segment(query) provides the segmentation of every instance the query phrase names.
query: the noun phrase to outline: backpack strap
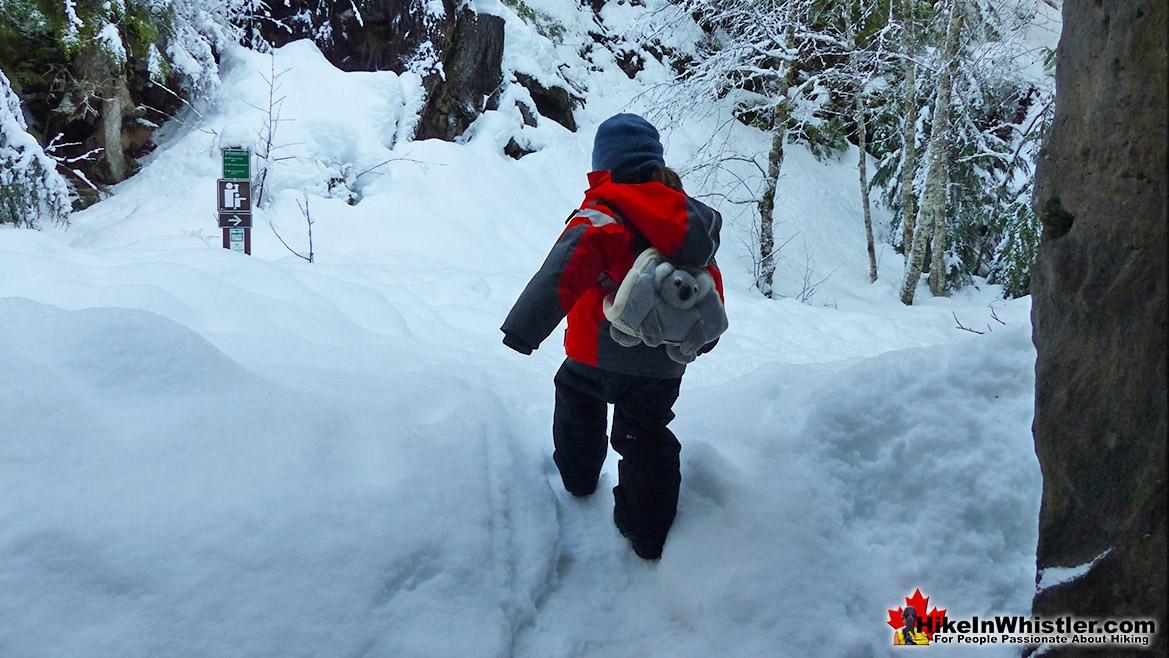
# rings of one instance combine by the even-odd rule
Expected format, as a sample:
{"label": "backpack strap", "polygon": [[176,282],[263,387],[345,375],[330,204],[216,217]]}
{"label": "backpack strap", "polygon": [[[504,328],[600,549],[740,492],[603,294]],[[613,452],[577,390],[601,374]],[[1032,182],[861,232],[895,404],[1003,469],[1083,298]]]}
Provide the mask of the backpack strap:
{"label": "backpack strap", "polygon": [[[584,208],[576,210],[568,216],[565,223],[571,222],[574,218],[581,217],[586,219],[595,227],[603,226],[611,224],[619,224],[628,228],[632,235],[632,245],[635,252],[640,253],[652,246],[642,233],[632,223],[628,221],[623,212],[614,204],[603,200],[599,200]],[[610,293],[616,293],[620,287],[620,283],[614,280],[608,272],[602,272],[597,281],[598,285]],[[597,205],[608,209],[612,214],[596,209]]]}
{"label": "backpack strap", "polygon": [[603,272],[598,276],[597,283],[598,285],[610,293],[616,293],[621,285],[607,272]]}

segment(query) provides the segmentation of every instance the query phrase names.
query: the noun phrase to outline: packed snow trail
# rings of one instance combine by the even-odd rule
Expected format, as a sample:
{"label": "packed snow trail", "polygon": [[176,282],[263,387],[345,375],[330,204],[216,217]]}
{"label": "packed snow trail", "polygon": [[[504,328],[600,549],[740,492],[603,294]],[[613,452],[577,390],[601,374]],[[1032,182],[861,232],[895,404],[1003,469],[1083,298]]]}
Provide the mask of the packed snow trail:
{"label": "packed snow trail", "polygon": [[[938,605],[966,614],[1026,613],[1032,591],[1040,479],[1030,437],[1033,362],[1027,300],[1001,301],[994,287],[973,288],[908,308],[895,301],[900,256],[884,251],[881,281],[868,285],[852,151],[825,163],[793,146],[781,187],[786,216],[829,279],[810,302],[762,299],[751,288],[749,219],[728,214],[719,259],[727,278],[730,333],[687,372],[673,427],[683,444],[680,510],[660,564],[638,560],[611,523],[612,455],[593,498],[566,497],[551,464],[552,376],[563,357],[557,333],[529,358],[503,347],[497,326],[581,198],[593,125],[625,106],[636,83],[612,68],[577,116],[583,126],[575,135],[548,121],[525,133],[542,149],[516,163],[500,152],[522,121],[507,103],[480,119],[464,144],[400,141],[398,128],[417,100],[409,76],[340,73],[309,44],[294,43],[276,52],[277,67],[289,69],[287,115],[312,119],[290,124],[285,139],[303,149],[272,181],[273,204],[257,216],[252,258],[222,250],[210,207],[218,165],[214,135],[179,129],[113,197],[75,216],[70,230],[0,230],[0,588],[0,655],[18,658],[79,656],[575,656],[887,655],[892,649],[887,613],[918,587]],[[225,60],[222,100],[206,117],[213,129],[258,119],[244,104],[268,58],[241,50]],[[332,197],[322,180],[332,162],[352,162],[358,171],[392,157],[404,158],[361,180],[357,205]],[[267,226],[268,219],[289,240],[304,240],[304,219],[295,205],[306,189],[312,199],[316,264],[287,254]],[[701,122],[672,131],[666,157],[681,160],[710,126]],[[806,262],[782,260],[776,289],[798,293]],[[971,650],[980,656],[1013,655],[1000,647]],[[764,144],[766,138],[744,128],[741,137]]]}
{"label": "packed snow trail", "polygon": [[[611,524],[612,463],[594,497],[577,501],[556,488],[544,418],[551,414],[546,382],[530,381],[532,413],[519,412],[448,371],[403,373],[387,367],[384,379],[404,378],[405,390],[371,389],[368,373],[344,371],[321,377],[313,390],[293,391],[245,371],[187,329],[151,313],[108,308],[72,312],[10,299],[3,306],[4,391],[5,444],[4,549],[5,655],[440,655],[761,655],[783,648],[845,655],[873,650],[886,640],[881,606],[896,607],[900,591],[925,585],[937,601],[973,602],[990,612],[1026,602],[1029,540],[1034,473],[1021,459],[1031,390],[1025,373],[1031,354],[1025,330],[865,360],[851,367],[778,365],[727,384],[685,391],[676,428],[683,441],[684,482],[679,517],[660,565],[636,559]],[[956,405],[943,415],[933,405],[907,406],[886,392],[914,381]],[[797,621],[810,616],[841,625],[831,636]],[[921,478],[900,478],[908,455]]]}

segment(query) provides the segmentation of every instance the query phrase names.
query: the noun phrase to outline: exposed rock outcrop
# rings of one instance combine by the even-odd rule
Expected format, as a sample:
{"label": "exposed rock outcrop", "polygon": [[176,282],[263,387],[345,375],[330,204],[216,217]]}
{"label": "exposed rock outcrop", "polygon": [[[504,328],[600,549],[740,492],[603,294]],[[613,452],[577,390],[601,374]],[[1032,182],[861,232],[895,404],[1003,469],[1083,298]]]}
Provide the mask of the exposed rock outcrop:
{"label": "exposed rock outcrop", "polygon": [[[1168,4],[1163,0],[1116,2],[1063,0],[1064,27],[1058,51],[1056,112],[1038,168],[1034,206],[1044,219],[1043,240],[1032,273],[1034,342],[1037,348],[1035,443],[1044,478],[1037,568],[1081,566],[1099,558],[1084,576],[1037,592],[1033,612],[1045,616],[1068,614],[1094,618],[1153,617],[1160,631],[1150,649],[1109,647],[1109,655],[1167,655],[1166,615],[1167,251],[1167,46]],[[1043,655],[1073,656],[1090,653],[1085,647],[1061,646]]]}
{"label": "exposed rock outcrop", "polygon": [[528,90],[539,114],[555,121],[571,131],[575,132],[577,128],[573,112],[580,99],[573,97],[565,88],[557,86],[545,87],[532,77],[522,73],[516,73],[516,78],[519,83]]}
{"label": "exposed rock outcrop", "polygon": [[502,60],[504,41],[504,20],[498,16],[476,14],[469,10],[463,10],[459,15],[442,61],[444,76],[434,81],[429,87],[427,103],[422,113],[415,135],[416,139],[438,138],[449,141],[463,134],[466,129],[487,107],[487,99],[493,95],[502,83]]}
{"label": "exposed rock outcrop", "polygon": [[527,155],[536,152],[534,151],[520,146],[514,137],[512,137],[504,148],[504,153],[514,159],[518,160]]}
{"label": "exposed rock outcrop", "polygon": [[297,39],[308,38],[313,40],[332,64],[344,71],[365,71],[388,70],[401,73],[428,43],[438,52],[443,51],[448,33],[454,24],[457,2],[453,0],[441,0],[442,11],[438,12],[415,0],[359,0],[338,11],[342,5],[324,0],[286,0],[268,4],[264,13],[256,17],[255,27],[263,40],[278,47]]}
{"label": "exposed rock outcrop", "polygon": [[517,100],[516,105],[521,115],[524,124],[531,127],[537,127],[538,123],[534,112],[523,102]]}
{"label": "exposed rock outcrop", "polygon": [[616,62],[621,69],[630,79],[634,79],[638,73],[644,69],[645,62],[644,58],[639,52],[632,50],[623,50],[616,55]]}

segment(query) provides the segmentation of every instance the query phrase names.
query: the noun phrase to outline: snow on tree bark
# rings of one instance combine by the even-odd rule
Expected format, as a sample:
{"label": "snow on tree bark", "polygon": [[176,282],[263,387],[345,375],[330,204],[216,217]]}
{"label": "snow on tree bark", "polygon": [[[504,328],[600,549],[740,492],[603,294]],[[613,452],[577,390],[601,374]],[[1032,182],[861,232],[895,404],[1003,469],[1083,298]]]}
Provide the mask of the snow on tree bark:
{"label": "snow on tree bark", "polygon": [[900,181],[901,212],[903,228],[903,248],[907,264],[913,239],[917,208],[917,201],[913,183],[918,165],[916,147],[918,114],[916,88],[916,79],[917,65],[910,57],[916,49],[916,40],[914,32],[914,0],[904,0],[903,48],[906,59],[904,88],[905,92],[902,133],[901,176]]}
{"label": "snow on tree bark", "polygon": [[962,17],[962,0],[952,0],[948,21],[947,33],[942,55],[942,64],[938,78],[930,144],[927,152],[928,166],[923,197],[917,220],[910,254],[907,260],[905,276],[901,291],[901,301],[908,306],[912,304],[924,260],[926,242],[932,232],[942,234],[933,238],[934,253],[931,263],[930,282],[931,292],[937,296],[945,293],[945,258],[946,204],[950,140],[950,121],[951,71],[955,60]]}
{"label": "snow on tree bark", "polygon": [[[870,269],[870,281],[875,282],[878,277],[872,226],[866,156],[867,140],[865,116],[865,90],[866,79],[861,79],[855,100],[856,118],[859,154],[858,159],[858,167],[863,215]],[[861,67],[851,13],[851,3],[842,8],[850,53],[850,58],[859,75]]]}
{"label": "snow on tree bark", "polygon": [[[768,158],[768,170],[763,193],[758,204],[760,216],[759,247],[760,270],[756,286],[767,298],[772,296],[775,267],[774,224],[774,200],[784,157],[784,142],[787,136],[783,125],[786,121],[786,104],[776,109],[776,115],[773,121],[772,143]],[[785,94],[787,85],[783,84],[781,89]]]}
{"label": "snow on tree bark", "polygon": [[954,0],[949,19],[943,62],[938,81],[939,97],[935,110],[935,128],[941,131],[938,140],[939,147],[937,155],[942,170],[938,188],[933,192],[937,197],[933,202],[931,227],[933,231],[932,255],[928,286],[934,296],[944,296],[946,289],[947,188],[949,181],[948,173],[951,147],[950,124],[951,97],[953,88],[952,75],[955,66],[964,8],[961,0]]}
{"label": "snow on tree bark", "polygon": [[[774,201],[784,158],[784,146],[787,136],[786,127],[789,111],[788,95],[792,78],[793,69],[788,63],[782,63],[786,70],[779,78],[778,86],[775,92],[776,103],[772,119],[772,141],[768,156],[768,167],[764,190],[759,202],[760,222],[760,277],[756,285],[761,292],[769,298],[773,296],[774,273],[776,267],[774,233]],[[784,32],[785,46],[791,47],[793,28],[789,25]]]}

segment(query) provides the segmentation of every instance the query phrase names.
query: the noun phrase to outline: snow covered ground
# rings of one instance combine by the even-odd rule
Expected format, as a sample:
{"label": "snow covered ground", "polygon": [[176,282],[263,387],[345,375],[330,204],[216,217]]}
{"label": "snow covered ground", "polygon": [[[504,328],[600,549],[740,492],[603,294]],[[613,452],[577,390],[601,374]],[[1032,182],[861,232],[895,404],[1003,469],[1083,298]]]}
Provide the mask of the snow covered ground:
{"label": "snow covered ground", "polygon": [[[582,196],[595,124],[619,110],[647,111],[632,98],[664,74],[654,62],[631,81],[609,59],[565,69],[590,88],[575,134],[546,119],[526,128],[510,100],[478,121],[463,144],[404,140],[421,97],[416,77],[337,72],[307,43],[293,43],[270,57],[240,50],[223,61],[224,85],[200,130],[176,126],[139,175],[118,187],[115,196],[75,216],[70,230],[0,230],[0,655],[7,657],[638,656],[877,656],[892,653],[888,614],[917,588],[952,615],[1027,614],[1033,592],[1040,477],[1031,439],[1034,352],[1030,342],[1029,299],[1004,302],[990,285],[934,300],[923,288],[912,308],[895,301],[902,258],[885,247],[878,283],[869,284],[853,151],[826,163],[792,147],[780,186],[782,226],[796,237],[779,270],[779,300],[765,300],[752,288],[748,218],[727,207],[722,252],[731,330],[716,349],[689,368],[673,427],[683,443],[680,511],[659,564],[638,560],[611,524],[612,458],[595,497],[577,501],[561,491],[551,458],[552,376],[563,357],[557,333],[527,359],[502,346],[498,326]],[[251,258],[222,249],[213,214],[219,159],[215,132],[233,124],[260,131],[268,91],[261,77],[275,66],[287,98],[276,140],[290,157],[271,173],[271,204],[257,214]],[[549,44],[508,13],[508,67],[536,66]],[[665,131],[668,162],[686,162],[714,119]],[[316,263],[290,255],[267,222],[295,249],[307,249],[306,223],[296,203],[309,199]],[[810,262],[824,282],[806,304],[795,300]],[[516,162],[501,153],[513,134],[541,150]],[[937,655],[1013,656],[1007,648],[938,648]],[[532,1],[567,24],[583,16]],[[327,180],[339,175],[351,183],[329,191]],[[741,140],[767,138],[743,129]]]}

